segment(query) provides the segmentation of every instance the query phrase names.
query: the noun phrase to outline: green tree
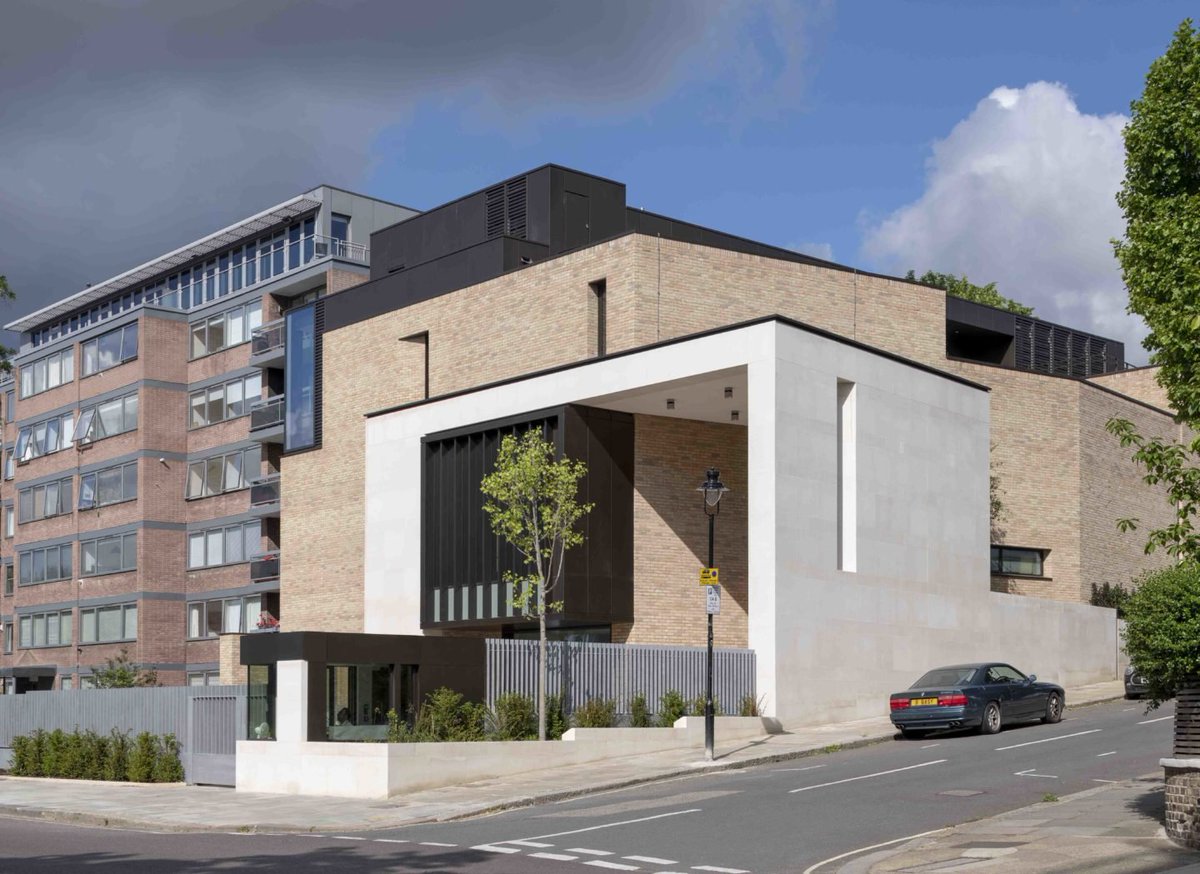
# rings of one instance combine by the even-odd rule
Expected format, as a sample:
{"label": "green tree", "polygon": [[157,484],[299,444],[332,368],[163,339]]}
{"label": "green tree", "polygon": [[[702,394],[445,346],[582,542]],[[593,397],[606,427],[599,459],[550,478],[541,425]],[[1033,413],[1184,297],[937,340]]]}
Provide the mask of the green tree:
{"label": "green tree", "polygon": [[130,662],[127,648],[123,647],[117,656],[107,658],[105,667],[94,669],[92,676],[95,688],[125,688],[158,685],[156,670],[142,669]]}
{"label": "green tree", "polygon": [[529,430],[520,436],[506,435],[501,442],[493,472],[483,478],[481,488],[485,496],[484,508],[490,518],[493,530],[519,552],[528,570],[524,573],[506,572],[504,578],[512,593],[511,602],[528,619],[537,619],[539,625],[538,712],[538,739],[546,740],[546,696],[547,672],[546,617],[548,613],[561,611],[563,602],[550,600],[562,579],[566,551],[582,542],[583,536],[574,526],[594,505],[578,501],[578,483],[586,474],[586,464],[567,458],[557,459],[554,445],[544,440],[538,430]]}
{"label": "green tree", "polygon": [[[16,354],[16,350],[0,344],[0,372],[11,373],[12,369],[11,356]],[[0,301],[12,301],[16,299],[16,295],[11,289],[6,277],[0,274]],[[11,411],[5,410],[5,414],[11,421],[12,415]]]}
{"label": "green tree", "polygon": [[1151,63],[1142,97],[1131,104],[1131,119],[1124,132],[1126,154],[1124,183],[1116,198],[1127,220],[1125,237],[1112,242],[1129,295],[1128,311],[1142,317],[1151,331],[1143,342],[1151,364],[1160,366],[1159,379],[1172,405],[1184,421],[1194,426],[1200,419],[1200,142],[1200,35],[1187,18],[1180,24],[1165,54]]}
{"label": "green tree", "polygon": [[981,286],[970,282],[966,275],[957,276],[947,273],[941,273],[930,270],[918,278],[913,270],[909,270],[906,275],[907,280],[939,288],[953,296],[1007,310],[1022,315],[1032,315],[1034,311],[1032,307],[1025,306],[998,293],[996,282]]}
{"label": "green tree", "polygon": [[1173,696],[1176,689],[1185,684],[1194,683],[1200,674],[1200,648],[1195,644],[1200,638],[1200,565],[1189,561],[1145,575],[1125,602],[1125,649],[1131,660],[1147,678],[1152,708]]}

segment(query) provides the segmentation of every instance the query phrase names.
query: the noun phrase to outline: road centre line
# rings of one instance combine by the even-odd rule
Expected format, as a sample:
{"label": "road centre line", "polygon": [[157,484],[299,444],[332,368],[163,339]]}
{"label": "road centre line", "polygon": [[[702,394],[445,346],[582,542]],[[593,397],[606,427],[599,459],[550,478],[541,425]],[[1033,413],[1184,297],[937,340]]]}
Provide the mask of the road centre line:
{"label": "road centre line", "polygon": [[997,748],[994,751],[1003,751],[1039,744],[1092,734],[1102,731],[1102,729],[1092,729],[1089,730],[1033,741]]}
{"label": "road centre line", "polygon": [[811,874],[826,865],[849,857],[896,844],[902,843],[945,832],[951,830],[948,828],[942,828],[895,839],[849,851],[829,858],[815,864],[806,869],[802,874]]}
{"label": "road centre line", "polygon": [[1136,724],[1140,725],[1150,724],[1163,721],[1174,718],[1174,714],[1157,718],[1141,721]]}
{"label": "road centre line", "polygon": [[949,760],[942,759],[904,767],[859,776],[817,785],[793,789],[788,792],[791,794],[828,787],[875,777],[887,775],[943,763]]}
{"label": "road centre line", "polygon": [[363,841],[368,840],[364,837],[356,836],[334,835],[333,834],[332,839],[342,840],[359,841]]}
{"label": "road centre line", "polygon": [[429,846],[449,848],[458,846],[454,843],[434,842],[420,842],[420,845],[425,846]]}
{"label": "road centre line", "polygon": [[932,744],[925,745],[920,748],[921,749],[929,749],[934,748],[940,745],[940,743],[934,743]]}
{"label": "road centre line", "polygon": [[549,848],[553,846],[553,844],[540,842],[530,839],[526,839],[524,840],[519,840],[505,841],[501,843],[511,844],[539,849]]}
{"label": "road centre line", "polygon": [[520,848],[514,847],[507,847],[488,844],[474,845],[470,849],[488,852],[509,854],[521,852]]}
{"label": "road centre line", "polygon": [[774,772],[800,772],[818,769],[826,767],[826,765],[823,764],[817,765],[799,768],[783,768],[773,769]]}
{"label": "road centre line", "polygon": [[1121,782],[1122,781],[1100,779],[1096,778],[1093,778],[1093,782],[1103,783],[1108,784],[1112,784]]}
{"label": "road centre line", "polygon": [[654,865],[673,865],[680,864],[675,860],[668,860],[660,858],[636,855],[621,856],[621,858],[629,861],[642,862]]}
{"label": "road centre line", "polygon": [[558,861],[574,861],[578,860],[578,856],[571,855],[560,853],[535,852],[529,854],[531,858],[537,858]]}
{"label": "road centre line", "polygon": [[496,843],[509,844],[532,845],[528,842],[544,839],[582,833],[650,821],[697,812],[701,812],[701,808],[691,808],[683,810],[634,819],[548,834],[533,837],[521,840],[500,841]]}
{"label": "road centre line", "polygon": [[1109,752],[1104,753],[1100,754],[1097,754],[1097,757],[1105,757],[1113,755],[1115,755],[1117,751],[1111,751]]}
{"label": "road centre line", "polygon": [[599,856],[607,856],[614,855],[614,852],[607,851],[584,848],[567,848],[566,852]]}
{"label": "road centre line", "polygon": [[638,866],[621,864],[622,863],[609,862],[605,860],[590,860],[582,864],[609,869],[627,871],[639,871]]}
{"label": "road centre line", "polygon": [[715,872],[718,874],[750,874],[750,872],[744,869],[739,869],[724,867],[702,865],[692,866],[692,870],[698,871]]}

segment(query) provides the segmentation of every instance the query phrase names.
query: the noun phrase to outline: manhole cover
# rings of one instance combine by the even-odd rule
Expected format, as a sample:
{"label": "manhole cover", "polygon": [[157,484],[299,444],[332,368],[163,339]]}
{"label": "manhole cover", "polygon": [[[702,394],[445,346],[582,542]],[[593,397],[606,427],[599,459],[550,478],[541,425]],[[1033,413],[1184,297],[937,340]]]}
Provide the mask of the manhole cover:
{"label": "manhole cover", "polygon": [[957,789],[959,790],[947,790],[938,793],[939,795],[957,797],[969,797],[983,794],[983,791],[975,790]]}

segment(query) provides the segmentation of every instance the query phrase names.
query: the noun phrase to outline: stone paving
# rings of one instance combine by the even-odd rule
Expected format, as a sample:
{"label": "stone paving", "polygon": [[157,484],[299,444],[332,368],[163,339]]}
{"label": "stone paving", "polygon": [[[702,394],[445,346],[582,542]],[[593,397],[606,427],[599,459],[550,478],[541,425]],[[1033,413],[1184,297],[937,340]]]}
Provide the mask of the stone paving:
{"label": "stone paving", "polygon": [[[882,717],[802,729],[723,747],[718,736],[717,761],[709,763],[696,759],[703,754],[691,748],[609,759],[602,762],[523,774],[375,800],[241,793],[228,788],[175,785],[136,785],[30,778],[0,777],[0,813],[101,825],[171,831],[344,831],[389,828],[423,822],[451,820],[713,770],[740,768],[821,753],[831,747],[843,748],[889,739],[895,735],[889,719]],[[1122,697],[1123,687],[1119,681],[1068,690],[1068,703],[1079,705]]]}
{"label": "stone paving", "polygon": [[1140,874],[1144,872],[1200,872],[1200,854],[1180,847],[1166,838],[1163,828],[1164,798],[1162,775],[1151,775],[1141,779],[1095,788],[948,830],[821,869],[846,874],[925,874],[929,872],[1070,872],[1086,871],[1090,874]]}

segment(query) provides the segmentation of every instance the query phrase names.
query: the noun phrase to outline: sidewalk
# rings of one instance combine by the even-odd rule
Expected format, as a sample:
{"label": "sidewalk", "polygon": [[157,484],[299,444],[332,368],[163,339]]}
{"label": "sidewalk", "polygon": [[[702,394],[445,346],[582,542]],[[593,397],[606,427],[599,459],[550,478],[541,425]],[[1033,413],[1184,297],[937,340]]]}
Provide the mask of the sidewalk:
{"label": "sidewalk", "polygon": [[[610,759],[604,762],[523,774],[458,786],[429,790],[384,800],[357,800],[320,797],[238,793],[228,788],[175,785],[149,785],[6,777],[0,778],[0,813],[75,822],[156,830],[199,831],[346,831],[388,828],[433,821],[445,821],[714,770],[728,770],[818,754],[831,749],[865,745],[894,737],[895,732],[887,716],[798,730],[725,747],[717,737],[717,761],[707,764],[695,748]],[[1072,707],[1118,698],[1124,693],[1121,680],[1068,690],[1067,699]]]}
{"label": "sidewalk", "polygon": [[1163,834],[1163,783],[1160,775],[1090,789],[1066,797],[964,825],[843,863],[840,868],[833,865],[820,870],[845,874],[892,874],[903,872],[961,871],[1018,872],[1025,874],[1086,871],[1090,874],[1138,874],[1144,872],[1200,872],[1200,854],[1175,845]]}

